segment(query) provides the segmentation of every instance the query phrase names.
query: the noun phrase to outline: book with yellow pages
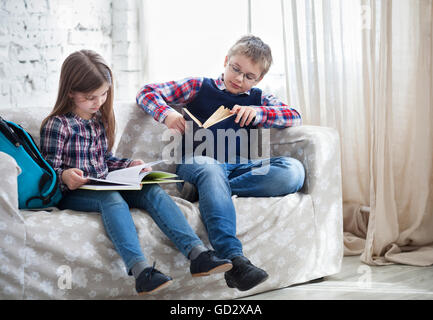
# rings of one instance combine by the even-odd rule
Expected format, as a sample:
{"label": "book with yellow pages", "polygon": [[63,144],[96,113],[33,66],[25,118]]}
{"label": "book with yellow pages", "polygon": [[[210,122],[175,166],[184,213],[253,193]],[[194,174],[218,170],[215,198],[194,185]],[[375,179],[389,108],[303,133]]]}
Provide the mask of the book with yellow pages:
{"label": "book with yellow pages", "polygon": [[143,172],[143,168],[150,167],[164,161],[162,160],[151,163],[130,167],[109,172],[105,179],[101,179],[88,177],[89,181],[78,189],[97,190],[141,190],[143,184],[168,183],[183,182],[183,180],[178,180],[176,174],[160,171],[151,171]]}
{"label": "book with yellow pages", "polygon": [[201,128],[205,128],[206,129],[230,117],[236,114],[230,112],[230,109],[226,108],[222,105],[203,123],[196,118],[187,108],[183,108],[184,112]]}

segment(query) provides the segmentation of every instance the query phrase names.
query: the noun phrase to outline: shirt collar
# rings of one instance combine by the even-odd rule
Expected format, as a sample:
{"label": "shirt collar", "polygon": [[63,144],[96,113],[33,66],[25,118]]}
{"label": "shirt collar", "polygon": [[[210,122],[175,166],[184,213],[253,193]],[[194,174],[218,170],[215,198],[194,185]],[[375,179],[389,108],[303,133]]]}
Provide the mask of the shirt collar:
{"label": "shirt collar", "polygon": [[[226,90],[227,92],[224,82],[224,73],[222,73],[215,81],[215,83],[218,89],[220,89],[222,91]],[[245,95],[250,95],[251,89],[247,91],[237,94],[238,95],[247,94]]]}
{"label": "shirt collar", "polygon": [[79,122],[86,123],[91,123],[98,122],[102,116],[101,115],[100,111],[98,110],[92,118],[88,119],[84,119],[82,118],[78,115],[71,111],[69,111],[66,115],[73,118]]}

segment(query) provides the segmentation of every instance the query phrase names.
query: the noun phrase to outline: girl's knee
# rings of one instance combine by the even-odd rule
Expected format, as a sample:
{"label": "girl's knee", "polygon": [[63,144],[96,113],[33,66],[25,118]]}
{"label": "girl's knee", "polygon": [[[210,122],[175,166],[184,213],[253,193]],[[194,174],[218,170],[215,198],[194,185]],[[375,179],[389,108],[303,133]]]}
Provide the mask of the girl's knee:
{"label": "girl's knee", "polygon": [[123,198],[119,192],[115,191],[99,191],[100,193],[100,195],[96,198],[93,199],[98,200],[101,205],[106,204],[111,204],[109,205],[125,203],[124,199]]}
{"label": "girl's knee", "polygon": [[141,192],[143,194],[144,194],[147,199],[154,199],[166,196],[166,192],[157,184],[150,184],[146,185],[143,185]]}
{"label": "girl's knee", "polygon": [[112,192],[105,192],[104,190],[104,194],[100,196],[96,199],[94,199],[98,201],[98,205],[100,209],[100,211],[103,215],[106,214],[114,212],[114,211],[119,215],[124,212],[126,213],[129,212],[129,208],[128,204],[119,192],[114,191]]}
{"label": "girl's knee", "polygon": [[110,208],[127,209],[129,209],[129,207],[125,200],[118,191],[103,191],[100,196],[96,197],[98,198],[92,198],[98,202],[98,205],[102,212],[110,211]]}

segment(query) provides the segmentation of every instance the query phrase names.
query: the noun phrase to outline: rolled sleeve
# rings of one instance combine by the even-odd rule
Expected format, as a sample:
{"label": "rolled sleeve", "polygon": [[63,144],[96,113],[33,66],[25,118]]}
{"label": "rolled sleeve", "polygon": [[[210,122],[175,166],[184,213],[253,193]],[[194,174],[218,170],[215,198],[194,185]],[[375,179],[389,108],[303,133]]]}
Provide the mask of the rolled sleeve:
{"label": "rolled sleeve", "polygon": [[108,168],[108,171],[112,171],[120,169],[126,168],[131,164],[132,160],[133,159],[123,158],[119,158],[114,156],[111,152],[107,152],[105,160]]}

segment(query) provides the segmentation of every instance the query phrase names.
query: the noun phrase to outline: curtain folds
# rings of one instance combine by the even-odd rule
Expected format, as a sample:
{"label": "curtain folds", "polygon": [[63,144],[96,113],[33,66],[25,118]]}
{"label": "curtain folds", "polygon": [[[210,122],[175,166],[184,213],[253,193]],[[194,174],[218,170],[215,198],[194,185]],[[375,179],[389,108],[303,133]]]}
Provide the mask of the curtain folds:
{"label": "curtain folds", "polygon": [[345,255],[361,255],[362,262],[378,265],[397,263],[425,266],[433,264],[433,70],[432,66],[433,46],[433,0],[339,0],[293,0],[289,2],[285,1],[283,16],[285,20],[285,38],[288,66],[289,100],[291,104],[299,107],[304,119],[304,124],[331,126],[339,131],[341,139],[345,248]]}

